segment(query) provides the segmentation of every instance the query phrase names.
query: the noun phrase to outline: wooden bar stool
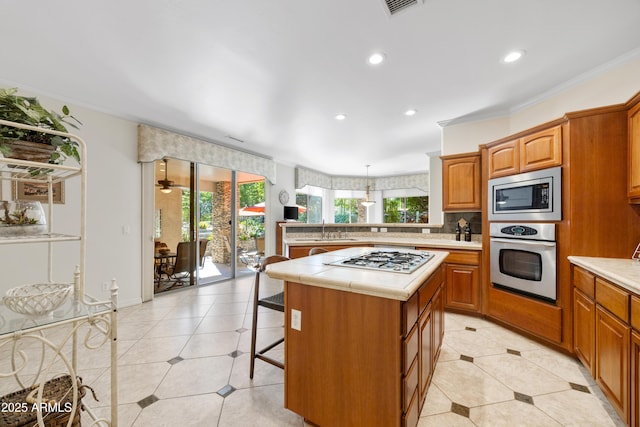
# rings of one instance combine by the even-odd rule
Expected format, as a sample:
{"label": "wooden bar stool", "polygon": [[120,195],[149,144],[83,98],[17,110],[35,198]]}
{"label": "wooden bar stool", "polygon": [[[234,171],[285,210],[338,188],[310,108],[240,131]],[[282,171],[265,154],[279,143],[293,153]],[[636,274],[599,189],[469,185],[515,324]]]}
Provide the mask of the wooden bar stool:
{"label": "wooden bar stool", "polygon": [[258,317],[258,311],[260,306],[273,310],[284,312],[284,291],[265,297],[260,298],[260,276],[265,270],[266,266],[270,264],[289,260],[289,258],[278,255],[274,255],[265,258],[261,263],[255,275],[255,279],[253,303],[253,314],[250,359],[250,377],[252,380],[254,373],[255,359],[260,359],[284,370],[284,364],[265,355],[265,353],[284,342],[284,337],[270,344],[256,352],[257,323]]}

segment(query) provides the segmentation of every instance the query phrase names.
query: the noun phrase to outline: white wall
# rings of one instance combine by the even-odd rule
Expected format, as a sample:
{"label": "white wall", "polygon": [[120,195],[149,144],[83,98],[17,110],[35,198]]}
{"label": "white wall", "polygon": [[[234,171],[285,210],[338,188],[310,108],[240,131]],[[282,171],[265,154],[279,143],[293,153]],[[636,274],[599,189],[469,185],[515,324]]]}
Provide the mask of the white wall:
{"label": "white wall", "polygon": [[588,75],[579,76],[542,100],[524,106],[509,116],[447,126],[443,127],[442,148],[443,155],[455,154],[478,151],[478,145],[487,143],[561,117],[566,113],[604,106],[625,103],[640,90],[640,49],[618,64],[611,65],[606,69],[597,70]]}
{"label": "white wall", "polygon": [[267,211],[265,213],[265,239],[266,245],[265,252],[270,255],[275,253],[275,222],[284,220],[284,211],[283,206],[279,201],[279,193],[283,190],[287,191],[289,195],[289,201],[286,206],[294,206],[296,194],[295,189],[295,168],[291,166],[280,164],[276,164],[276,184],[272,185],[266,179],[265,190],[265,194]]}
{"label": "white wall", "polygon": [[[68,129],[83,139],[87,145],[87,220],[85,286],[87,293],[98,298],[108,298],[108,292],[102,292],[102,284],[116,278],[120,287],[119,296],[120,306],[139,303],[141,290],[140,220],[141,216],[140,167],[137,162],[137,124],[85,108],[69,104],[70,112],[83,123],[79,130]],[[0,284],[0,293],[13,286],[37,282],[46,277],[46,245],[14,245],[0,248],[0,267],[3,273],[3,280]],[[79,178],[75,178],[65,183],[65,203],[61,205],[55,204],[53,214],[56,231],[77,233],[80,215]],[[79,247],[77,243],[54,244],[55,256],[54,279],[58,281],[71,281],[74,267],[78,262]],[[37,96],[45,108],[60,111],[63,103],[36,93],[31,93],[21,90],[20,94]],[[39,266],[45,269],[43,274]]]}

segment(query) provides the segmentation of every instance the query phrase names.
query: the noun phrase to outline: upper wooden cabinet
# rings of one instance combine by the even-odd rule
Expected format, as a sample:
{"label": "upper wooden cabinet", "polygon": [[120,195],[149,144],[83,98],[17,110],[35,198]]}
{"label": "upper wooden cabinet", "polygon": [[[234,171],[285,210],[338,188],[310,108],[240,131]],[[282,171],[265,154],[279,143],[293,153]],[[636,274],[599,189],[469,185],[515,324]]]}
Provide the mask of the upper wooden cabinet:
{"label": "upper wooden cabinet", "polygon": [[560,125],[552,128],[548,129],[520,138],[519,142],[520,166],[520,172],[549,168],[562,165],[562,129]]}
{"label": "upper wooden cabinet", "polygon": [[640,203],[640,101],[628,111],[628,132],[629,136],[628,147],[628,195],[630,203]]}
{"label": "upper wooden cabinet", "polygon": [[555,126],[517,139],[501,143],[488,148],[489,178],[493,178],[562,165],[562,126]]}
{"label": "upper wooden cabinet", "polygon": [[481,211],[481,170],[480,153],[476,154],[470,154],[446,156],[442,156],[443,178],[443,211]]}
{"label": "upper wooden cabinet", "polygon": [[519,172],[519,149],[518,140],[511,140],[489,148],[487,152],[489,161],[489,178],[511,175],[515,174]]}

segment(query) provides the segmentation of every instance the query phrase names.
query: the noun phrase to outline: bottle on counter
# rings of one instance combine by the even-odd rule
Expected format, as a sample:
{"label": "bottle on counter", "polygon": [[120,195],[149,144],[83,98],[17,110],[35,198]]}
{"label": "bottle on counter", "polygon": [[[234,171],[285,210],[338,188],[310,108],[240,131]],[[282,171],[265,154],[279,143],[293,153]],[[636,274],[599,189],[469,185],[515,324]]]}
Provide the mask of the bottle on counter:
{"label": "bottle on counter", "polygon": [[471,234],[470,223],[467,223],[464,228],[464,240],[467,242],[471,242]]}
{"label": "bottle on counter", "polygon": [[461,239],[461,232],[460,225],[456,223],[455,230],[455,239],[456,241],[460,241]]}

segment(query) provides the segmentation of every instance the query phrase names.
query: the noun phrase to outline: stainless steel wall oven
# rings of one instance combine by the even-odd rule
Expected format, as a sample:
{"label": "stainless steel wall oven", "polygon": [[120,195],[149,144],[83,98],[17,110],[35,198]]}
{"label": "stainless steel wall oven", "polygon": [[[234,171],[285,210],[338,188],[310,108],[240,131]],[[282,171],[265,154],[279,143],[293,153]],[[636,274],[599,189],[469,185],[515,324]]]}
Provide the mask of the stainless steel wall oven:
{"label": "stainless steel wall oven", "polygon": [[521,294],[549,302],[555,302],[557,297],[556,274],[556,255],[555,224],[547,223],[490,223],[490,275],[491,281],[495,287]]}

